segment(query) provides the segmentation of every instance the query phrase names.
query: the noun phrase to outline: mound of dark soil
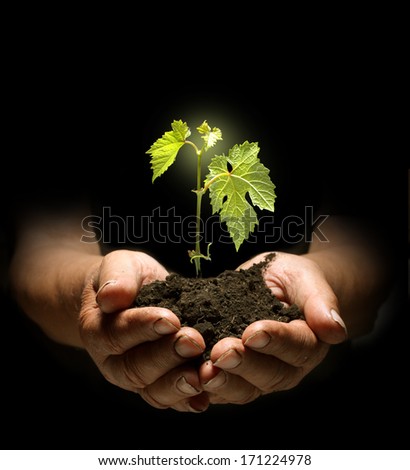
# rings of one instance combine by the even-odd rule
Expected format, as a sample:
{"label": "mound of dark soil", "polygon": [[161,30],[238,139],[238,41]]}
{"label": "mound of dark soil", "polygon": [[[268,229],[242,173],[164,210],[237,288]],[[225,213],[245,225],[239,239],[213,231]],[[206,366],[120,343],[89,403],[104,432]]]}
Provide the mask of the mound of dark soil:
{"label": "mound of dark soil", "polygon": [[167,308],[174,312],[180,319],[182,325],[192,327],[198,330],[204,338],[207,347],[204,356],[205,360],[209,358],[210,351],[215,343],[227,336],[240,337],[247,326],[253,322],[266,319],[286,322],[304,317],[296,305],[285,307],[270,291],[263,279],[263,270],[272,259],[275,254],[271,254],[263,261],[246,270],[227,270],[215,277],[205,278],[187,278],[174,273],[169,275],[164,281],[156,281],[148,285],[143,286],[136,300],[136,307],[151,306],[157,306]]}

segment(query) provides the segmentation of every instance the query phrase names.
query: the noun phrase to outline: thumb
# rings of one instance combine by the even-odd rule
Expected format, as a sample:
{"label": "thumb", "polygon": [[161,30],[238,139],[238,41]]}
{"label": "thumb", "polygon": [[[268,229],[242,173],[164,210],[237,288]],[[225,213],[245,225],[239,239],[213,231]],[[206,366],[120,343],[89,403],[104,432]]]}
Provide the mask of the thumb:
{"label": "thumb", "polygon": [[141,286],[143,280],[142,277],[141,263],[136,255],[126,250],[117,250],[106,255],[103,260],[94,287],[97,292],[96,297],[96,301],[103,312],[110,313],[128,308],[132,305]]}
{"label": "thumb", "polygon": [[[346,326],[339,314],[334,295],[327,292],[325,288],[318,292],[311,292],[306,296],[303,309],[305,318],[309,326],[320,340],[329,344],[335,344],[343,342],[347,339],[347,331]],[[331,290],[330,286],[327,287]]]}
{"label": "thumb", "polygon": [[[347,331],[346,326],[339,313],[338,300],[333,290],[327,281],[321,268],[313,261],[298,255],[278,253],[276,259],[271,264],[271,268],[274,268],[275,278],[280,278],[280,288],[272,288],[273,293],[281,291],[286,300],[296,304],[303,312],[307,323],[321,341],[330,344],[341,343],[347,339]],[[269,284],[269,273],[267,278]]]}

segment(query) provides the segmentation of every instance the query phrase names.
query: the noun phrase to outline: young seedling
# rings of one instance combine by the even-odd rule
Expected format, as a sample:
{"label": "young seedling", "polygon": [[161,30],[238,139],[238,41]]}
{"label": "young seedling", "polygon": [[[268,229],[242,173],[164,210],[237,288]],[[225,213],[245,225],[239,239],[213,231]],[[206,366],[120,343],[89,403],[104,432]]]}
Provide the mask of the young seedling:
{"label": "young seedling", "polygon": [[[180,149],[185,145],[191,146],[194,150],[197,158],[196,187],[193,191],[196,195],[196,214],[195,249],[188,251],[191,262],[194,262],[197,277],[201,276],[201,259],[210,260],[210,244],[208,244],[206,256],[201,251],[201,236],[200,229],[202,197],[209,190],[210,199],[213,214],[219,213],[220,221],[225,223],[237,251],[253,231],[258,223],[257,215],[252,205],[264,210],[274,211],[275,193],[275,187],[269,176],[269,169],[264,166],[258,158],[259,148],[258,143],[246,141],[239,145],[235,145],[229,150],[228,155],[215,155],[210,161],[206,178],[202,182],[202,158],[205,153],[216,144],[218,140],[222,140],[222,133],[220,129],[215,127],[211,129],[206,120],[196,129],[204,142],[200,148],[189,139],[191,132],[186,122],[174,120],[171,125],[172,131],[165,132],[162,137],[155,141],[147,152],[151,157],[150,161],[153,172],[152,182],[166,171],[175,160]],[[247,195],[252,202],[248,202]]]}

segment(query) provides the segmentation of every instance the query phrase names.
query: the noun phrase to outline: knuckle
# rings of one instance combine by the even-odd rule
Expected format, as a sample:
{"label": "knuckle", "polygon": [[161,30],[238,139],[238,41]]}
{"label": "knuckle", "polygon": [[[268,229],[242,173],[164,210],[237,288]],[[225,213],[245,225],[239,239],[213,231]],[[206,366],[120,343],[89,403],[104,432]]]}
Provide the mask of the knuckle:
{"label": "knuckle", "polygon": [[290,389],[294,387],[303,379],[304,373],[303,369],[299,367],[291,367],[284,363],[279,363],[273,375],[271,375],[265,383],[260,386],[263,393],[264,394]]}
{"label": "knuckle", "polygon": [[107,355],[121,355],[124,351],[119,338],[113,331],[112,324],[113,318],[109,317],[109,318],[98,309],[84,309],[79,316],[79,329],[80,335],[86,347],[97,353]]}
{"label": "knuckle", "polygon": [[232,403],[240,404],[244,404],[251,403],[262,395],[262,391],[256,387],[252,387],[249,391],[248,393],[243,395],[240,400],[232,401]]}
{"label": "knuckle", "polygon": [[125,377],[127,382],[131,384],[134,389],[139,389],[143,390],[149,385],[149,381],[146,376],[146,375],[140,366],[138,361],[134,360],[129,354],[124,355],[123,369],[123,373]]}
{"label": "knuckle", "polygon": [[149,404],[155,408],[160,409],[165,409],[169,408],[169,405],[162,404],[153,397],[148,388],[141,388],[137,390],[137,393]]}

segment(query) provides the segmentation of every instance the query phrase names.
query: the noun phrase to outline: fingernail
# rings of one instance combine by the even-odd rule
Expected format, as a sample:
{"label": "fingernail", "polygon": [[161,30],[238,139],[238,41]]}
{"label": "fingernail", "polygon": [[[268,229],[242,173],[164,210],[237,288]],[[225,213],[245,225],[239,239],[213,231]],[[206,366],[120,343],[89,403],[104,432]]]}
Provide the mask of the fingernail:
{"label": "fingernail", "polygon": [[216,376],[205,383],[203,384],[208,388],[213,388],[211,389],[217,388],[221,386],[226,382],[227,378],[226,374],[222,369]]}
{"label": "fingernail", "polygon": [[347,337],[347,335],[348,335],[346,326],[342,319],[335,309],[331,309],[330,311],[330,315],[333,320],[342,327]]}
{"label": "fingernail", "polygon": [[188,404],[189,411],[193,412],[194,413],[201,413],[207,410],[207,406],[203,407],[196,405],[195,406],[189,403]]}
{"label": "fingernail", "polygon": [[170,334],[174,333],[178,331],[178,328],[167,319],[165,318],[160,318],[155,322],[153,326],[154,330],[157,334],[164,335]]}
{"label": "fingernail", "polygon": [[225,369],[232,369],[236,367],[241,363],[242,359],[241,355],[235,350],[231,349],[226,352],[220,356],[214,364],[216,366]]}
{"label": "fingernail", "polygon": [[252,335],[246,340],[244,344],[249,347],[256,348],[256,349],[265,347],[270,341],[271,339],[270,335],[265,332],[265,331],[261,330]]}
{"label": "fingernail", "polygon": [[198,390],[190,384],[189,384],[184,376],[182,376],[177,380],[176,385],[177,389],[181,392],[185,394],[191,395],[195,395],[201,392]]}
{"label": "fingernail", "polygon": [[107,285],[113,285],[117,283],[117,281],[115,280],[108,280],[102,285],[100,287],[97,292],[96,296],[96,300],[99,305],[99,296],[103,290]]}
{"label": "fingernail", "polygon": [[192,357],[197,356],[202,353],[203,353],[204,349],[197,343],[186,335],[182,335],[184,336],[179,337],[174,344],[174,348],[179,355],[185,358],[189,358]]}

